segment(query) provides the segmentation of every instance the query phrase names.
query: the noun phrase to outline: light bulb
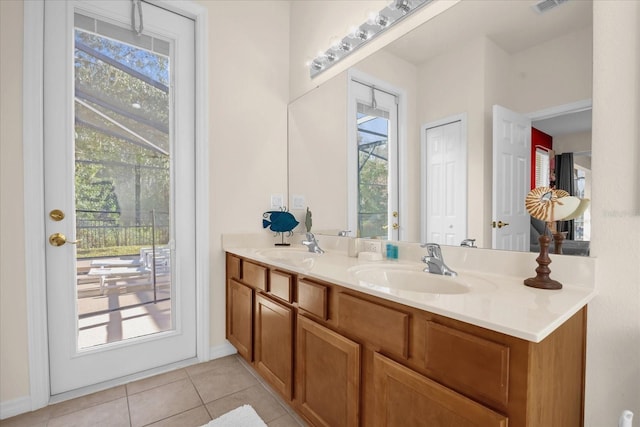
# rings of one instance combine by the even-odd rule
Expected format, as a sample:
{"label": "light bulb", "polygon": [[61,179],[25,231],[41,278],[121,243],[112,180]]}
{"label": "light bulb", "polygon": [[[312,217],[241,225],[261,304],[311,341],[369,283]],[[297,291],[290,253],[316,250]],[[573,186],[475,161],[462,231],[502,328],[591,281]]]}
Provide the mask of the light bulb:
{"label": "light bulb", "polygon": [[330,45],[331,49],[335,50],[339,50],[341,46],[341,39],[340,39],[336,36],[335,36],[330,39]]}
{"label": "light bulb", "polygon": [[376,12],[370,12],[368,15],[367,21],[366,22],[370,25],[375,25],[377,21],[378,15],[378,13]]}
{"label": "light bulb", "polygon": [[311,63],[311,67],[316,70],[321,70],[325,67],[324,66],[318,59],[314,59]]}
{"label": "light bulb", "polygon": [[367,40],[369,37],[369,33],[365,30],[360,28],[356,28],[354,32],[351,33],[351,37],[359,39],[363,41]]}
{"label": "light bulb", "polygon": [[382,15],[377,15],[375,19],[375,23],[381,27],[384,28],[388,26],[390,22],[388,18]]}

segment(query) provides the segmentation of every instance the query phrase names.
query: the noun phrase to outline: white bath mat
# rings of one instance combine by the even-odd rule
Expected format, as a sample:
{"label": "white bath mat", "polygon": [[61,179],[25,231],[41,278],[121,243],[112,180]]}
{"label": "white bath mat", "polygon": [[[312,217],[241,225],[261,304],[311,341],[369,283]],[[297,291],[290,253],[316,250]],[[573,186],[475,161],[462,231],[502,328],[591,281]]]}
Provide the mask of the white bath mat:
{"label": "white bath mat", "polygon": [[243,405],[211,421],[203,427],[267,427],[267,426],[250,405]]}

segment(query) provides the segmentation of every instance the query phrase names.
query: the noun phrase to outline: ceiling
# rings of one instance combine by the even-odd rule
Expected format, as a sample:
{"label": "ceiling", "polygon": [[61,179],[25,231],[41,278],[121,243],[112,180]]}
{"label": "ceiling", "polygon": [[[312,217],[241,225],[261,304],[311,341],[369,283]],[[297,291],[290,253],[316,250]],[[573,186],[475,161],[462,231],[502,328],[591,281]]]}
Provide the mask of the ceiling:
{"label": "ceiling", "polygon": [[573,133],[590,131],[592,127],[592,109],[564,114],[563,115],[550,118],[533,122],[532,126],[549,135],[555,137]]}
{"label": "ceiling", "polygon": [[[422,25],[389,45],[386,49],[398,56],[418,65],[459,45],[481,36],[487,37],[508,53],[512,54],[566,34],[592,25],[592,0],[571,0],[541,14],[535,11],[532,6],[538,1],[524,0],[467,0],[460,3],[429,21],[429,25]],[[457,29],[452,33],[451,28]]]}
{"label": "ceiling", "polygon": [[[532,7],[539,1],[525,0],[465,0],[429,21],[429,25],[422,25],[389,45],[384,49],[414,64],[419,65],[437,56],[484,35],[509,54],[513,54],[592,25],[592,0],[570,0],[540,14]],[[566,134],[591,130],[591,109],[533,122],[535,127],[552,136],[560,136]]]}

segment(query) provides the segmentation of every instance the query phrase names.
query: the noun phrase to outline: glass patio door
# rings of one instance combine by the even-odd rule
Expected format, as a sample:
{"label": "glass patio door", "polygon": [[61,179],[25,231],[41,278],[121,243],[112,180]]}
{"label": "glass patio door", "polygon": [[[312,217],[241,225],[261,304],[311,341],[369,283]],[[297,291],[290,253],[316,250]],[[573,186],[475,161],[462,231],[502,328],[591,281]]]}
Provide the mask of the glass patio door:
{"label": "glass patio door", "polygon": [[358,237],[398,240],[399,234],[398,145],[398,113],[397,96],[372,85],[354,80],[350,81],[352,98],[348,101],[355,104],[355,120],[351,116],[349,132],[353,134],[349,148],[352,160],[349,165],[350,185],[356,189],[350,192],[349,208],[349,228],[356,231]]}
{"label": "glass patio door", "polygon": [[194,21],[142,2],[143,32],[132,30],[130,0],[45,2],[45,183],[47,283],[51,394],[58,394],[196,356],[195,286],[194,77]]}

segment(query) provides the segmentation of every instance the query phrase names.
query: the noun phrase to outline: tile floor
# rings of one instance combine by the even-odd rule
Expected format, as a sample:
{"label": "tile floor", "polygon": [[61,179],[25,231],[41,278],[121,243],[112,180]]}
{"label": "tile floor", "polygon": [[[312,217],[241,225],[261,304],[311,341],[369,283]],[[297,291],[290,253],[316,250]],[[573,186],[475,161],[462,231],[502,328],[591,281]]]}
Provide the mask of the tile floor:
{"label": "tile floor", "polygon": [[95,426],[116,427],[125,426],[138,427],[143,426],[166,427],[197,427],[243,404],[250,404],[269,427],[297,427],[306,426],[256,374],[239,356],[234,355],[173,371],[46,407],[36,411],[0,421],[1,427],[74,427]]}

